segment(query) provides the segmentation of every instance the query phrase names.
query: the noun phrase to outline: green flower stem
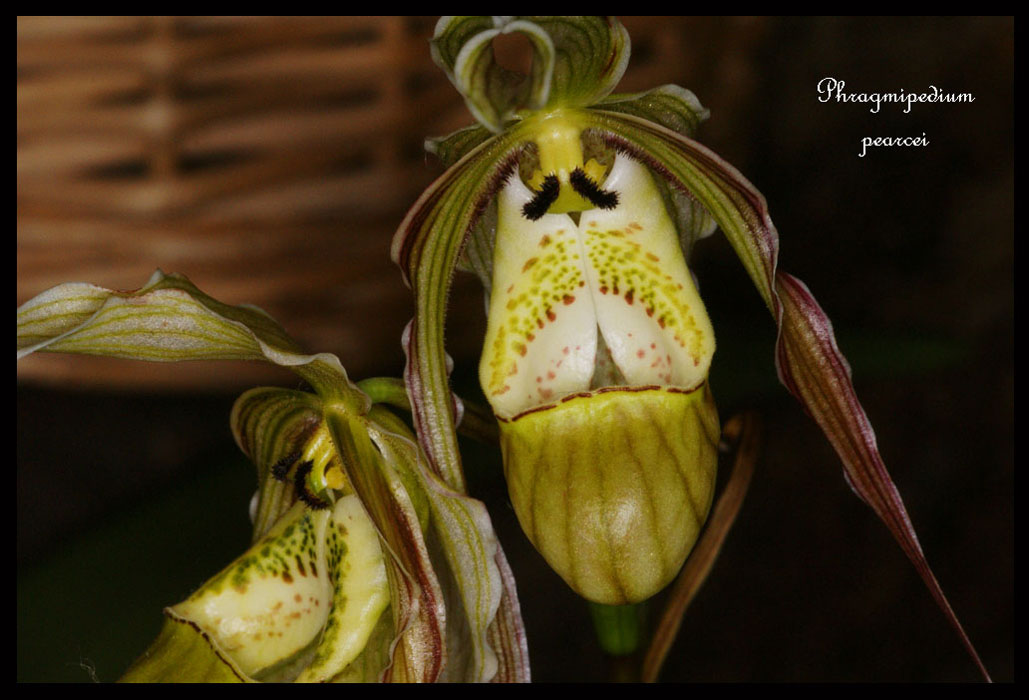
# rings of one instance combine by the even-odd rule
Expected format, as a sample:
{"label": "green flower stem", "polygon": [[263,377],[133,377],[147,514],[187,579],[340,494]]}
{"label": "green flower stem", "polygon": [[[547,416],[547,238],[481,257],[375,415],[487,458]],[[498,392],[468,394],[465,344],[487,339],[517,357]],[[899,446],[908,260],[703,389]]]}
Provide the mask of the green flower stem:
{"label": "green flower stem", "polygon": [[598,640],[605,653],[616,657],[627,656],[635,653],[640,646],[643,636],[646,603],[623,605],[610,605],[588,602]]}
{"label": "green flower stem", "polygon": [[362,380],[357,383],[358,388],[371,398],[373,403],[383,403],[410,412],[411,408],[405,385],[402,379],[390,377],[374,377]]}

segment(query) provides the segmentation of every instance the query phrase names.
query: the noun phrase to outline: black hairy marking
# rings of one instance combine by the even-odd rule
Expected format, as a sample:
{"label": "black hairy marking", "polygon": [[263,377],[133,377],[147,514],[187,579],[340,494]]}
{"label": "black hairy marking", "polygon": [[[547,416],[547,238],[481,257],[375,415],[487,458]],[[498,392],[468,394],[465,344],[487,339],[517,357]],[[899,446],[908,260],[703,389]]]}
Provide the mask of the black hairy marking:
{"label": "black hairy marking", "polygon": [[307,478],[314,466],[313,461],[307,460],[299,465],[294,476],[294,482],[295,492],[299,498],[312,508],[317,509],[321,509],[328,508],[330,504],[311,492],[308,487]]}
{"label": "black hairy marking", "polygon": [[612,209],[618,206],[618,196],[616,192],[603,190],[591,179],[582,168],[576,168],[571,174],[569,180],[572,187],[576,192],[600,209]]}
{"label": "black hairy marking", "polygon": [[556,175],[552,174],[545,177],[540,189],[529,202],[524,205],[523,210],[523,214],[528,220],[533,221],[540,219],[557,199],[559,195],[560,185],[559,181]]}
{"label": "black hairy marking", "polygon": [[301,453],[297,450],[288,454],[273,464],[271,468],[271,473],[273,477],[280,481],[286,481],[287,475],[292,466],[299,458]]}

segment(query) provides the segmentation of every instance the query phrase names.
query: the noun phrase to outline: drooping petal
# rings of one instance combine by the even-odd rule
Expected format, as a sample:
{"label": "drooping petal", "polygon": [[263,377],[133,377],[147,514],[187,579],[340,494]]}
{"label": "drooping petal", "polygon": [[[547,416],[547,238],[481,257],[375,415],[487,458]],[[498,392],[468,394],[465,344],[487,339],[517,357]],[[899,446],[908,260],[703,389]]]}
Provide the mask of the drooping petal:
{"label": "drooping petal", "polygon": [[850,368],[837,346],[831,323],[804,283],[791,275],[780,272],[776,278],[776,287],[783,310],[776,362],[781,381],[796,396],[801,399],[808,413],[819,425],[845,463],[861,467],[845,469],[845,476],[853,491],[875,511],[897,537],[898,542],[925,582],[934,599],[957,631],[985,677],[990,678],[951,607],[925,557],[900,495],[890,477],[877,447],[875,433],[853,389]]}
{"label": "drooping petal", "polygon": [[460,251],[471,228],[514,165],[514,160],[523,146],[521,133],[516,129],[484,143],[469,153],[433,183],[422,195],[405,217],[392,242],[391,257],[401,268],[405,281],[415,292],[416,314],[405,332],[404,343],[407,359],[405,377],[418,436],[433,468],[451,488],[461,492],[466,490],[456,439],[443,336],[447,297]]}
{"label": "drooping petal", "polygon": [[351,383],[337,357],[328,353],[307,355],[300,352],[299,347],[271,317],[256,307],[247,305],[231,306],[220,302],[203,293],[183,275],[166,275],[158,269],[144,287],[134,291],[119,291],[78,283],[57,286],[31,299],[18,309],[18,359],[37,351],[78,353],[162,362],[215,359],[268,361],[295,371],[321,394],[343,398],[359,410],[367,410],[367,399]]}
{"label": "drooping petal", "polygon": [[499,541],[495,560],[501,576],[503,592],[497,614],[489,628],[489,643],[497,655],[498,668],[493,683],[530,682],[531,678],[527,639],[520,608],[514,576]]}
{"label": "drooping petal", "polygon": [[[530,678],[527,645],[514,580],[483,504],[446,487],[426,463],[403,422],[381,406],[374,406],[369,416],[372,439],[412,494],[424,497],[432,514],[423,520],[429,522],[428,545],[447,563],[436,570],[442,573],[450,571],[451,577],[441,582],[447,601],[447,634],[448,656],[446,678],[459,681],[529,682]],[[398,396],[392,379],[362,381],[359,386],[378,402],[391,397],[392,404],[410,411],[407,395]]]}
{"label": "drooping petal", "polygon": [[373,445],[364,419],[328,406],[324,413],[330,433],[345,465],[346,475],[376,528],[387,551],[386,568],[393,594],[391,610],[395,635],[391,654],[392,664],[385,672],[383,680],[398,682],[434,682],[439,679],[446,661],[445,627],[446,613],[443,594],[427,550],[415,507],[403,482]]}
{"label": "drooping petal", "polygon": [[854,392],[846,362],[837,348],[828,319],[800,281],[777,271],[778,237],[762,195],[737,171],[704,146],[663,127],[635,117],[594,111],[590,118],[611,145],[627,151],[702,203],[725,233],[772,314],[779,330],[776,361],[781,380],[822,428],[842,460],[847,481],[861,499],[873,507],[915,566],[927,587],[984,675],[989,677],[971,643],[949,605],[926,560],[897,489],[883,466],[873,431]]}
{"label": "drooping petal", "polygon": [[427,497],[431,514],[428,541],[446,561],[446,567],[437,567],[437,571],[449,571],[453,579],[443,586],[445,594],[450,587],[457,589],[447,606],[448,659],[446,673],[449,680],[480,682],[494,679],[498,672],[498,657],[517,656],[515,639],[507,638],[491,640],[489,630],[497,615],[505,589],[495,560],[502,555],[487,511],[483,503],[452,490],[425,464],[413,440],[408,436],[406,427],[396,417],[381,409],[373,409],[374,426],[371,436],[376,445],[402,476],[405,471],[418,480],[418,490]]}
{"label": "drooping petal", "polygon": [[[416,316],[405,330],[403,343],[407,357],[404,376],[419,440],[433,470],[449,488],[461,494],[467,491],[456,439],[454,404],[449,387],[449,377],[443,335],[447,296],[461,248],[471,228],[514,165],[515,159],[523,146],[522,134],[515,129],[480,145],[470,152],[432,184],[409,211],[393,239],[392,256],[403,272],[405,280],[415,291]],[[510,614],[516,609],[509,599],[517,594],[508,579],[501,578],[503,586],[500,608],[506,615],[504,627],[509,652],[504,658],[525,658],[524,647],[524,633],[521,621]],[[495,622],[490,629],[498,630]]]}

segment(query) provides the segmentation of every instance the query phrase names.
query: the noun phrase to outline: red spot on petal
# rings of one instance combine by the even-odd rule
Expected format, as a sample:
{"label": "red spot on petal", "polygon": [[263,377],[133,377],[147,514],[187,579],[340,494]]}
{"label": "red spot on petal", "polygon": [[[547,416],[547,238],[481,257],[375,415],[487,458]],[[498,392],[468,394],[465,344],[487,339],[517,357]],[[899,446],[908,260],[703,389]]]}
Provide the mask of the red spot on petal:
{"label": "red spot on petal", "polygon": [[509,294],[513,291],[514,287],[514,284],[512,284],[507,288],[506,293]]}
{"label": "red spot on petal", "polygon": [[575,300],[574,296],[569,294],[565,294],[562,299],[563,303],[566,305],[572,304]]}
{"label": "red spot on petal", "polygon": [[655,343],[651,343],[650,346],[651,349],[656,349],[656,345]]}
{"label": "red spot on petal", "polygon": [[647,308],[646,311],[647,315],[651,317],[652,317],[654,313],[654,309],[652,308]]}
{"label": "red spot on petal", "polygon": [[663,316],[658,318],[658,323],[661,328],[665,328],[666,324]]}
{"label": "red spot on petal", "polygon": [[549,235],[544,235],[541,239],[539,243],[539,247],[546,247],[551,243],[551,239]]}
{"label": "red spot on petal", "polygon": [[637,351],[637,357],[642,359],[645,355],[645,354],[644,350],[641,349]]}
{"label": "red spot on petal", "polygon": [[542,329],[544,326],[542,319],[537,318],[536,322],[538,327],[538,328]]}
{"label": "red spot on petal", "polygon": [[551,380],[555,379],[556,375],[553,371],[548,371],[547,374],[547,378]]}
{"label": "red spot on petal", "polygon": [[601,286],[599,290],[602,294],[607,294],[608,290],[608,287],[606,286]]}
{"label": "red spot on petal", "polygon": [[547,309],[546,314],[547,318],[552,322],[556,319],[556,315],[554,313],[551,309]]}
{"label": "red spot on petal", "polygon": [[562,349],[562,353],[566,355],[568,355],[570,351],[568,346],[566,346]]}
{"label": "red spot on petal", "polygon": [[630,289],[624,296],[625,299],[627,303],[631,305],[633,302],[634,294],[634,290]]}
{"label": "red spot on petal", "polygon": [[534,257],[527,260],[523,266],[522,271],[523,273],[527,271],[537,262],[538,262],[538,258]]}

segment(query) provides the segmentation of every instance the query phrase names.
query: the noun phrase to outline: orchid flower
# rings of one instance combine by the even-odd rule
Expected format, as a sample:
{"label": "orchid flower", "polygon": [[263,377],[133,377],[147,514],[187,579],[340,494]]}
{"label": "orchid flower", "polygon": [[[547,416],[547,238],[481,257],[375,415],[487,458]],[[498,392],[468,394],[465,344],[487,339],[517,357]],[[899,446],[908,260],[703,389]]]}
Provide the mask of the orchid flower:
{"label": "orchid flower", "polygon": [[[725,233],[779,330],[774,361],[780,378],[838,451],[849,486],[886,524],[985,676],[985,670],[930,569],[899,494],[882,461],[871,424],[855,394],[847,362],[838,349],[829,319],[802,281],[777,269],[779,240],[763,196],[737,170],[692,138],[708,113],[690,91],[669,84],[640,94],[611,94],[629,60],[629,37],[618,20],[594,17],[445,17],[436,25],[432,56],[461,94],[478,124],[425,144],[448,168],[413,205],[393,239],[392,253],[415,297],[416,313],[403,339],[408,357],[405,377],[419,439],[434,470],[453,490],[463,490],[464,480],[455,431],[461,415],[451,398],[444,334],[447,295],[456,269],[471,270],[482,279],[487,292],[488,323],[479,370],[480,383],[500,426],[504,468],[512,503],[527,537],[569,586],[588,600],[605,604],[635,603],[656,594],[675,576],[697,540],[713,498],[719,425],[707,374],[715,351],[714,333],[688,266],[692,244],[719,229]],[[524,35],[533,50],[528,75],[517,75],[496,63],[491,41],[510,32]]]}
{"label": "orchid flower", "polygon": [[231,423],[236,442],[257,467],[259,487],[251,506],[255,540],[247,551],[183,602],[166,609],[161,635],[122,679],[128,681],[438,681],[528,680],[528,657],[514,585],[483,504],[446,485],[432,470],[405,423],[384,405],[406,403],[399,380],[376,379],[354,384],[334,354],[305,355],[279,325],[257,307],[225,305],[204,294],[184,277],[157,272],[143,288],[125,293],[86,284],[64,284],[38,295],[18,309],[18,358],[37,351],[81,353],[164,362],[205,359],[262,360],[294,370],[314,391],[260,388],[243,393],[232,410]]}

